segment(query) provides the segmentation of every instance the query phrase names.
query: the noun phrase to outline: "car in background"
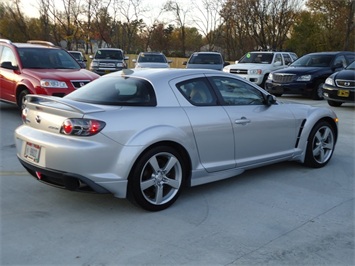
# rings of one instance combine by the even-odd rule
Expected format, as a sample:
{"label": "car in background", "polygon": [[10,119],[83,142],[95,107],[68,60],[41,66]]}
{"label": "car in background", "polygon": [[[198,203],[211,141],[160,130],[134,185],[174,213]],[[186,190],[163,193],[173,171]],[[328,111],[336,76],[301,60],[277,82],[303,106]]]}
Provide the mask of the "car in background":
{"label": "car in background", "polygon": [[338,107],[345,103],[355,103],[355,61],[354,61],[344,69],[338,72],[334,73],[327,78],[323,86],[323,95],[326,100],[330,106]]}
{"label": "car in background", "polygon": [[74,191],[95,191],[99,193],[110,193],[119,198],[128,198],[145,209],[152,211],[163,210],[174,203],[185,186],[195,186],[235,176],[249,169],[283,161],[296,161],[315,168],[323,167],[331,160],[338,136],[337,118],[332,109],[292,103],[282,103],[258,86],[237,76],[220,71],[200,69],[129,69],[105,75],[63,98],[29,95],[22,116],[23,124],[14,131],[17,156],[27,171],[39,181]]}
{"label": "car in background", "polygon": [[81,66],[82,68],[86,68],[86,64],[87,60],[82,53],[83,52],[77,51],[68,51]]}
{"label": "car in background", "polygon": [[295,53],[284,52],[266,51],[254,51],[247,53],[238,61],[234,64],[224,67],[223,71],[238,75],[262,87],[264,87],[265,82],[267,79],[270,72],[287,67],[298,58]]}
{"label": "car in background", "polygon": [[79,64],[66,50],[56,46],[52,43],[44,41],[29,41],[26,43],[14,43],[6,39],[0,39],[0,100],[10,103],[17,104],[20,108],[24,108],[24,99],[27,94],[38,94],[56,96],[62,97],[92,81],[99,77],[97,74],[82,68]]}
{"label": "car in background", "polygon": [[188,61],[183,62],[183,66],[184,65],[189,69],[195,68],[202,69],[209,69],[222,70],[225,66],[229,64],[229,62],[225,62],[221,53],[217,52],[194,52],[190,57]]}
{"label": "car in background", "polygon": [[288,67],[283,69],[274,71],[270,73],[265,84],[265,89],[276,96],[280,96],[283,94],[301,94],[307,97],[309,97],[315,100],[319,100],[323,99],[323,85],[328,77],[333,73],[341,70],[355,60],[355,52],[347,51],[339,51],[337,52],[320,52],[307,54],[298,59]]}
{"label": "car in background", "polygon": [[133,59],[134,65],[135,63],[135,68],[169,68],[172,61],[167,59],[165,55],[163,53],[155,52],[142,52],[138,55],[137,59]]}
{"label": "car in background", "polygon": [[129,58],[124,55],[124,51],[122,49],[114,48],[102,48],[97,50],[94,56],[89,56],[92,60],[89,69],[94,72],[100,75],[104,75],[113,72],[119,71],[127,68],[127,64],[126,62]]}

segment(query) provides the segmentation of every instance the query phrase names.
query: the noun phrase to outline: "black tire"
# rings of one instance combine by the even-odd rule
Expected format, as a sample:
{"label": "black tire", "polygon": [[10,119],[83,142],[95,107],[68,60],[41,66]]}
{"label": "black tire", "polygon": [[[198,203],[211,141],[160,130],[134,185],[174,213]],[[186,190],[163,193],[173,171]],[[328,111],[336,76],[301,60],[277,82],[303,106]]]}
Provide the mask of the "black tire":
{"label": "black tire", "polygon": [[29,91],[26,89],[25,89],[21,91],[18,96],[17,103],[18,106],[22,111],[25,107],[25,96],[29,94]]}
{"label": "black tire", "polygon": [[159,146],[151,149],[144,153],[136,162],[131,172],[128,183],[128,198],[136,203],[144,209],[151,211],[158,211],[166,209],[174,203],[181,193],[185,177],[185,164],[180,154],[174,149],[168,146]]}
{"label": "black tire", "polygon": [[323,88],[322,90],[324,82],[322,81],[318,81],[316,84],[312,93],[312,99],[315,100],[320,100],[324,99],[323,94]]}
{"label": "black tire", "polygon": [[260,85],[261,88],[266,89],[265,84],[268,77],[268,74],[267,74],[265,75],[264,75],[262,83]]}
{"label": "black tire", "polygon": [[327,101],[330,106],[336,107],[340,107],[342,104],[342,102],[332,101],[333,100],[329,100]]}
{"label": "black tire", "polygon": [[315,168],[319,168],[325,166],[330,160],[334,151],[336,140],[335,133],[333,127],[329,123],[325,121],[321,121],[314,126],[308,138],[308,142],[306,152],[305,161],[305,165]]}

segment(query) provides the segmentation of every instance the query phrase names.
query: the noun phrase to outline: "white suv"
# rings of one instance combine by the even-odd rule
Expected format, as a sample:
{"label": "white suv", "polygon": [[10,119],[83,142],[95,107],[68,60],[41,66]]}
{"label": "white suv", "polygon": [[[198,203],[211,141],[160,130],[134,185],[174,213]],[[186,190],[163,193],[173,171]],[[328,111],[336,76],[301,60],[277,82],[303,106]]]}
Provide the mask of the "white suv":
{"label": "white suv", "polygon": [[264,87],[265,82],[267,79],[269,73],[275,70],[287,67],[290,64],[298,58],[295,53],[284,52],[264,51],[253,51],[246,54],[238,61],[236,61],[236,64],[229,65],[223,68],[223,71],[238,75],[262,87]]}

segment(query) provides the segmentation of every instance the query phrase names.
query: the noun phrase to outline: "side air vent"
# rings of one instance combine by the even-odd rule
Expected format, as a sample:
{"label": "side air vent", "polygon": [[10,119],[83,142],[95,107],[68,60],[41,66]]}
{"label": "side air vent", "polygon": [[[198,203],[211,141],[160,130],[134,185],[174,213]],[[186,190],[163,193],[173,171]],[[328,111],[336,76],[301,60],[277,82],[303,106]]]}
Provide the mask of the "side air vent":
{"label": "side air vent", "polygon": [[297,138],[295,145],[295,148],[299,147],[298,146],[301,135],[304,128],[305,122],[306,124],[306,119],[304,119],[301,124],[299,130]]}

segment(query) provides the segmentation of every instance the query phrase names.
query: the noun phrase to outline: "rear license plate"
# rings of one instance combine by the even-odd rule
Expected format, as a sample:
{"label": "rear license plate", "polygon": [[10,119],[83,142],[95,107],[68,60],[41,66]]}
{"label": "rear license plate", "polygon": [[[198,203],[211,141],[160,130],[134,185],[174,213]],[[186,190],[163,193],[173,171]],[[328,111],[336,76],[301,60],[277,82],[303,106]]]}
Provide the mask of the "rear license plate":
{"label": "rear license plate", "polygon": [[349,97],[350,93],[349,90],[338,90],[337,96],[338,95],[340,97]]}
{"label": "rear license plate", "polygon": [[38,163],[40,158],[41,147],[38,145],[27,142],[26,145],[25,150],[24,157],[34,162]]}

